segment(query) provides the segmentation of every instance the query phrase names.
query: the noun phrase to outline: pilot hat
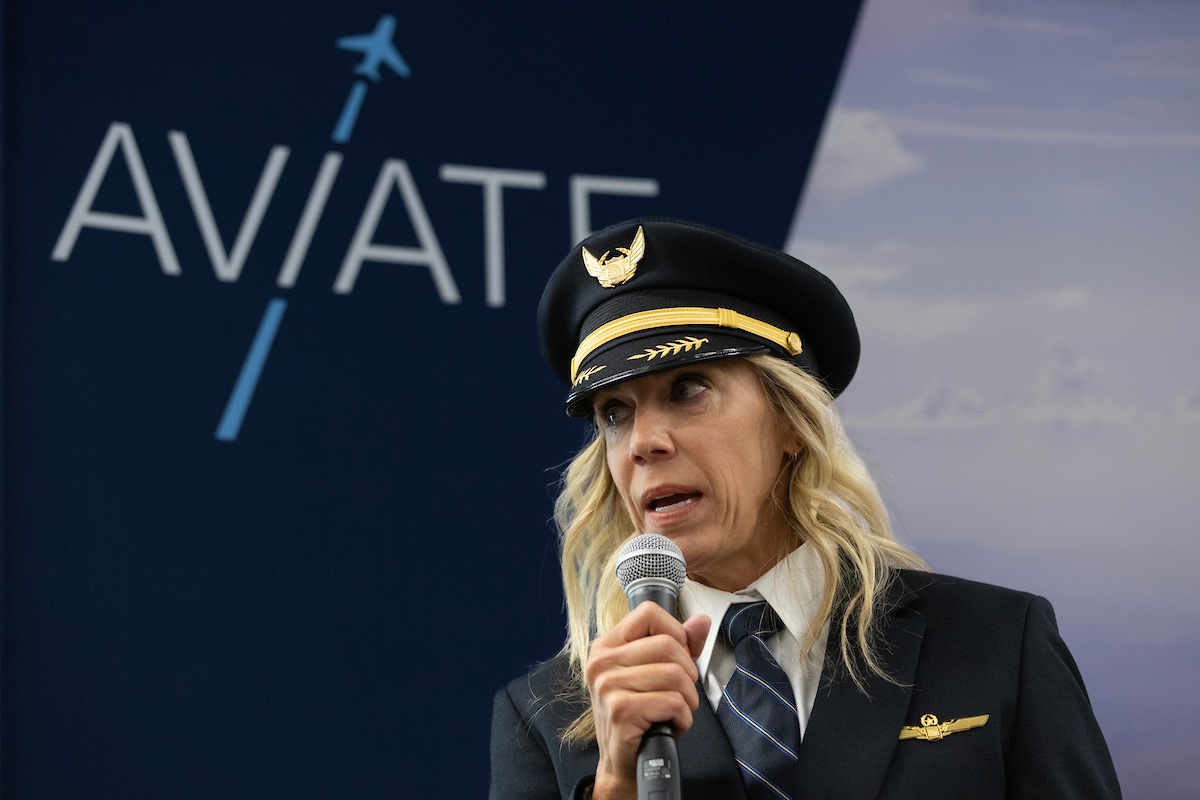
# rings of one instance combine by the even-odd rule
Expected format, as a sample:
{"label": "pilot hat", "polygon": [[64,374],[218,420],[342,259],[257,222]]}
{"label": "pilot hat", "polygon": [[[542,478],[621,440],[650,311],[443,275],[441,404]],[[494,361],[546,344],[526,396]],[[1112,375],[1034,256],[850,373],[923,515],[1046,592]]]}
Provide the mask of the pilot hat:
{"label": "pilot hat", "polygon": [[619,223],[589,236],[569,253],[551,275],[538,308],[539,335],[545,359],[569,388],[565,411],[575,417],[591,416],[590,396],[615,383],[701,361],[769,353],[788,360],[822,382],[835,397],[843,391],[856,371],[861,346],[853,315],[841,293],[825,275],[791,256],[708,227],[672,219],[646,218]]}

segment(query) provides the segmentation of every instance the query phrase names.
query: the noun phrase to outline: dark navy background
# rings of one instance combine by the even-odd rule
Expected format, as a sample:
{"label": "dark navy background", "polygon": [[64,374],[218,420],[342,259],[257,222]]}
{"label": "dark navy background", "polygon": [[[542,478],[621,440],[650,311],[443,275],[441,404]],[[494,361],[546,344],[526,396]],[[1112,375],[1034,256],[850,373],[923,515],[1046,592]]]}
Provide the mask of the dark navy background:
{"label": "dark navy background", "polygon": [[[355,2],[109,2],[11,0],[3,3],[3,681],[1,789],[5,798],[482,797],[486,790],[490,697],[500,684],[561,646],[563,624],[551,509],[556,470],[584,440],[585,426],[562,415],[563,388],[540,361],[533,322],[542,283],[571,245],[568,177],[589,174],[657,179],[659,197],[593,196],[592,227],[651,212],[710,222],[774,246],[782,246],[857,10],[857,3],[725,4],[722,11],[641,3],[480,5]],[[331,288],[384,160],[406,159],[463,298],[458,306],[440,302],[427,268],[366,262],[350,295]],[[131,126],[183,272],[163,275],[149,237],[84,227],[67,262],[49,257],[110,124]],[[239,281],[216,280],[166,135],[186,133],[226,249],[231,247],[272,145],[292,151]],[[545,190],[505,189],[506,305],[485,306],[482,188],[439,180],[443,163],[545,172]],[[330,140],[360,56],[334,47],[337,37],[370,32],[383,13],[396,15],[395,45],[413,71],[370,84],[352,139],[340,146]],[[236,442],[216,441],[214,432],[268,301],[283,297],[288,305]],[[296,285],[280,290],[275,279],[325,152],[346,156]],[[93,209],[141,215],[125,161],[117,152]],[[417,245],[398,192],[391,193],[375,243]]]}

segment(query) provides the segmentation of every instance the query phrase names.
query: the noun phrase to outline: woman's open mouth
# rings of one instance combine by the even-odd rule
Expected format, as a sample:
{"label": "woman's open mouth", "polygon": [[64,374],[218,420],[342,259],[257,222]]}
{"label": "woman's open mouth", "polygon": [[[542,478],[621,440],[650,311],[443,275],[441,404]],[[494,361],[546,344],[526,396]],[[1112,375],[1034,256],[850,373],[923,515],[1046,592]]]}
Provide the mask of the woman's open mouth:
{"label": "woman's open mouth", "polygon": [[698,492],[691,492],[687,493],[673,493],[654,498],[649,502],[647,506],[650,511],[659,513],[668,512],[685,507],[699,500],[703,495]]}

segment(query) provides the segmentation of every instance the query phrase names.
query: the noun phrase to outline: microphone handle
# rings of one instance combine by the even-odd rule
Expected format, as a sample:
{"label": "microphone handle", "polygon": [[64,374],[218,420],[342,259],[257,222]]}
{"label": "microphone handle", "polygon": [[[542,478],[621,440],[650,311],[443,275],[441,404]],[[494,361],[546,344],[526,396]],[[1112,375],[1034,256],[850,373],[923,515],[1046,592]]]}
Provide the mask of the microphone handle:
{"label": "microphone handle", "polygon": [[675,616],[677,612],[677,592],[665,585],[648,583],[630,590],[628,595],[631,611],[643,602],[652,602],[658,605],[668,612],[671,616]]}
{"label": "microphone handle", "polygon": [[[671,722],[653,723],[643,736],[637,755],[636,777],[638,800],[682,800],[677,749]],[[643,602],[654,602],[675,617],[677,604],[677,593],[661,585],[650,585],[630,591],[629,596],[631,610]]]}

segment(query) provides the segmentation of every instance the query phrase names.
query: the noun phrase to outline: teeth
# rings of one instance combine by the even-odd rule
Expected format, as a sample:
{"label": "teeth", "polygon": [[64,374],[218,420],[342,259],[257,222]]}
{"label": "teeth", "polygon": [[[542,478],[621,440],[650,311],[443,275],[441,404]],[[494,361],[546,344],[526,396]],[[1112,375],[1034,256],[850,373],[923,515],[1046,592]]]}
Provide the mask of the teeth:
{"label": "teeth", "polygon": [[693,496],[669,505],[657,507],[654,511],[663,512],[674,510],[695,502],[698,498]]}

